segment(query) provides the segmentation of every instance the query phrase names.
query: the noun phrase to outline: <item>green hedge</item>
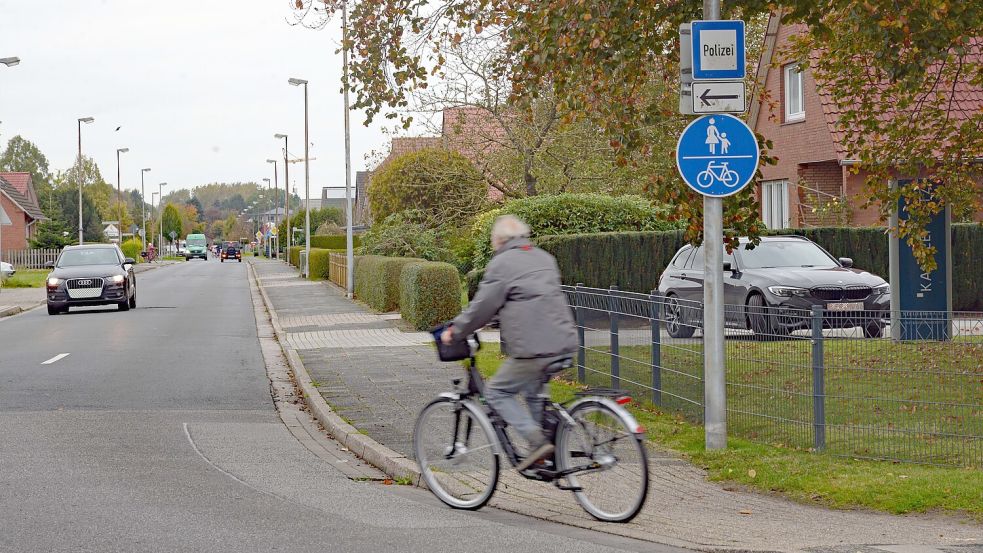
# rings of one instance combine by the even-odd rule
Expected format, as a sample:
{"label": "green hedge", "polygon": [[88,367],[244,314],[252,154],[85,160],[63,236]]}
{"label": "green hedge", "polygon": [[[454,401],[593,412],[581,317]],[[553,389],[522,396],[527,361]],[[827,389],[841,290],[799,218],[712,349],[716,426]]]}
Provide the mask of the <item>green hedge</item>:
{"label": "green hedge", "polygon": [[393,311],[399,309],[400,289],[400,276],[403,266],[409,263],[426,261],[418,258],[399,258],[369,255],[371,256],[360,256],[355,268],[355,296],[374,309],[385,312]]}
{"label": "green hedge", "polygon": [[461,308],[460,279],[457,269],[451,264],[439,262],[415,262],[403,265],[400,277],[400,295],[399,304],[402,318],[420,330],[427,330],[442,322],[450,320],[459,313]]}
{"label": "green hedge", "polygon": [[654,205],[646,199],[635,196],[611,196],[600,194],[560,194],[517,199],[508,202],[501,207],[481,214],[472,226],[474,268],[484,268],[491,256],[490,232],[496,217],[505,214],[516,215],[530,226],[533,237],[540,236],[625,231],[656,231],[680,228],[680,224],[668,221],[666,209]]}
{"label": "green hedge", "polygon": [[[315,235],[311,237],[311,248],[332,249],[347,249],[346,236],[344,235]],[[359,247],[361,244],[361,236],[357,235],[353,235],[353,247]]]}
{"label": "green hedge", "polygon": [[299,268],[300,264],[300,251],[305,248],[302,246],[291,246],[288,251],[288,262],[295,267]]}
{"label": "green hedge", "polygon": [[124,255],[126,257],[134,259],[137,263],[141,262],[141,258],[140,254],[143,249],[143,244],[141,240],[137,238],[132,238],[123,242],[120,246],[120,248]]}

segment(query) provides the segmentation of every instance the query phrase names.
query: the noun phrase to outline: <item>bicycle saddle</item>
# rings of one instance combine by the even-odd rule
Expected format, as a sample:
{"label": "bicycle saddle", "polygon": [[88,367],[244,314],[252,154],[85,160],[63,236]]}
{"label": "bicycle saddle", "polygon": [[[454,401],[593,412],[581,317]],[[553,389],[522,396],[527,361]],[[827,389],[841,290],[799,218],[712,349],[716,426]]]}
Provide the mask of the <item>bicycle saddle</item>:
{"label": "bicycle saddle", "polygon": [[560,372],[573,366],[573,359],[568,357],[569,358],[563,358],[556,361],[547,366],[544,370],[543,381],[546,382]]}

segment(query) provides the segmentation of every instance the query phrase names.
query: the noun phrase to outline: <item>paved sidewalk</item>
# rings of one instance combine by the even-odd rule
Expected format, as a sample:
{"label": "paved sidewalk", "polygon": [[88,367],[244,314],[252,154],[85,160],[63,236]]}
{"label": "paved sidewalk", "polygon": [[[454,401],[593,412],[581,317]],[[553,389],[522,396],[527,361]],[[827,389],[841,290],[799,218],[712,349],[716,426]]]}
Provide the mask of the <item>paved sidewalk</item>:
{"label": "paved sidewalk", "polygon": [[0,317],[10,316],[35,307],[45,302],[45,292],[43,288],[17,288],[3,287],[0,291]]}
{"label": "paved sidewalk", "polygon": [[[641,514],[629,524],[600,524],[583,511],[570,493],[556,490],[552,485],[522,480],[511,470],[505,470],[492,505],[503,509],[624,536],[709,551],[726,550],[775,551],[833,551],[845,553],[926,553],[934,551],[983,552],[983,526],[944,516],[895,516],[859,511],[835,511],[795,503],[772,496],[744,492],[707,481],[704,471],[652,446],[650,497]],[[411,458],[412,425],[420,408],[437,393],[450,389],[450,380],[463,375],[460,365],[438,363],[426,333],[402,333],[388,320],[345,298],[343,292],[329,284],[300,280],[292,267],[276,261],[257,260],[254,265],[259,283],[268,296],[292,346],[298,353],[322,396],[340,416],[379,443]],[[880,547],[876,544],[923,545],[917,548]]]}

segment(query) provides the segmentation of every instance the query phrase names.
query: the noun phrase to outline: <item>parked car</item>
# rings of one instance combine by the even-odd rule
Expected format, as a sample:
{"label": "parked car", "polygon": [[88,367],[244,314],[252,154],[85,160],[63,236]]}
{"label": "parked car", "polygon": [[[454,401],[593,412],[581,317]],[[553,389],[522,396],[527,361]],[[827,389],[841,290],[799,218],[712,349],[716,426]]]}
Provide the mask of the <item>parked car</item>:
{"label": "parked car", "polygon": [[235,245],[229,244],[222,250],[221,257],[221,262],[223,262],[227,259],[237,259],[241,264],[241,251]]}
{"label": "parked car", "polygon": [[[749,249],[747,240],[741,240],[741,246],[731,254],[723,254],[725,321],[727,327],[752,330],[757,336],[782,335],[811,326],[811,308],[815,305],[822,306],[826,312],[823,323],[825,328],[850,328],[860,326],[867,337],[880,337],[888,321],[890,304],[890,286],[882,277],[852,267],[853,263],[849,258],[835,258],[817,244],[801,236],[776,236],[762,238],[759,246]],[[658,289],[666,298],[664,309],[667,332],[674,337],[689,338],[702,323],[704,264],[703,247],[688,246],[681,248],[660,277]]]}
{"label": "parked car", "polygon": [[68,311],[70,307],[115,304],[120,311],[126,311],[136,307],[136,280],[133,268],[135,260],[125,257],[119,247],[113,244],[88,244],[65,247],[56,262],[48,265],[53,269],[46,280],[47,308],[49,316]]}
{"label": "parked car", "polygon": [[14,268],[10,263],[4,262],[0,262],[0,281],[5,281],[15,274],[16,272]]}

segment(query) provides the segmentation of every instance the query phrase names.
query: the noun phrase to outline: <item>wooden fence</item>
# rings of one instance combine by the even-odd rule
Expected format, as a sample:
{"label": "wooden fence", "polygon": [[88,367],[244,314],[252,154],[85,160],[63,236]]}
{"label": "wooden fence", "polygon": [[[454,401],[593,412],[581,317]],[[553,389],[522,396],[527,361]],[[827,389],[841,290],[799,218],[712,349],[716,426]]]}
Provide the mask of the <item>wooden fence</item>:
{"label": "wooden fence", "polygon": [[3,250],[1,260],[10,263],[16,268],[23,269],[42,269],[46,263],[56,261],[62,249],[51,248],[50,249]]}
{"label": "wooden fence", "polygon": [[347,255],[344,253],[329,253],[329,280],[342,288],[347,289]]}

